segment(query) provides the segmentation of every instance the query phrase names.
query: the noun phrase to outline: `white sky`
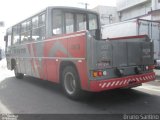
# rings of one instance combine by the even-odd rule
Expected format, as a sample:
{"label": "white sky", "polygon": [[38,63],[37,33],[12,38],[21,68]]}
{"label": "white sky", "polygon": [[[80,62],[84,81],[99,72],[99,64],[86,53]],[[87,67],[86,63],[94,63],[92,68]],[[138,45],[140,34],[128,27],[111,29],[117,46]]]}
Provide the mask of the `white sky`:
{"label": "white sky", "polygon": [[115,6],[116,6],[116,0],[2,0],[0,4],[0,21],[4,21],[5,23],[5,28],[0,28],[0,47],[4,48],[3,36],[2,38],[2,36],[6,28],[7,28],[21,21],[42,10],[48,6],[70,6],[84,8],[84,5],[80,4],[81,3],[87,3],[89,4],[88,8],[90,9],[95,7],[98,5]]}

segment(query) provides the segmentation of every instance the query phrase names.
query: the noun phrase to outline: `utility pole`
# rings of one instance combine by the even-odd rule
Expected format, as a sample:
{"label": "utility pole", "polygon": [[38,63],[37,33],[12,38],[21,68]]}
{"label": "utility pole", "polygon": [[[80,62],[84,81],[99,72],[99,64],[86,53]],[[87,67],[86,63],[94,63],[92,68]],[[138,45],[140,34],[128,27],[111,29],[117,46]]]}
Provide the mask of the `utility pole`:
{"label": "utility pole", "polygon": [[87,8],[88,10],[88,5],[90,4],[87,3],[78,3],[84,5],[86,10]]}

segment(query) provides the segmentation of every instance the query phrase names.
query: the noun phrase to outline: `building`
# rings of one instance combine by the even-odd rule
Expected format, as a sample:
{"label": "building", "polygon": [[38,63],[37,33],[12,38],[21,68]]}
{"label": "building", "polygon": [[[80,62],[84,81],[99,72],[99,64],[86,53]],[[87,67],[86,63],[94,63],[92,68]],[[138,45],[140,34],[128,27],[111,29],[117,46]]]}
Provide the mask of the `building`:
{"label": "building", "polygon": [[98,12],[100,16],[101,25],[103,26],[104,25],[118,22],[119,20],[118,16],[117,9],[116,7],[108,6],[98,6],[94,8],[91,10]]}
{"label": "building", "polygon": [[153,20],[160,21],[160,13],[159,15],[160,9],[160,0],[117,0],[117,6],[118,16],[121,22],[122,21],[127,20],[135,18],[141,18]]}
{"label": "building", "polygon": [[98,12],[100,15],[101,24],[102,26],[108,24],[114,23],[127,20],[138,18],[145,19],[149,20],[160,21],[160,0],[117,0],[117,7],[107,6],[100,6],[100,5],[92,9],[94,11]]}
{"label": "building", "polygon": [[151,20],[158,21],[160,22],[160,9],[159,9],[149,12],[149,17],[150,15]]}

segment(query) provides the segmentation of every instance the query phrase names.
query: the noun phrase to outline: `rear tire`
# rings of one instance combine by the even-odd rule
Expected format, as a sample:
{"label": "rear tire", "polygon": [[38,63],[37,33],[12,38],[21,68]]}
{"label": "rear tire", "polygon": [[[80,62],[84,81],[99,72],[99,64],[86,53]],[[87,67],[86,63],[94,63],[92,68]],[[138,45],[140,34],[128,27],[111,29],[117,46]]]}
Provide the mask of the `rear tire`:
{"label": "rear tire", "polygon": [[80,81],[77,73],[74,67],[70,66],[66,66],[68,67],[65,67],[62,73],[62,87],[65,94],[70,98],[75,100],[79,100],[83,98],[85,94],[85,92],[81,90]]}
{"label": "rear tire", "polygon": [[19,73],[18,74],[18,69],[16,64],[14,67],[15,78],[16,77],[18,79],[23,79],[24,75],[25,74]]}

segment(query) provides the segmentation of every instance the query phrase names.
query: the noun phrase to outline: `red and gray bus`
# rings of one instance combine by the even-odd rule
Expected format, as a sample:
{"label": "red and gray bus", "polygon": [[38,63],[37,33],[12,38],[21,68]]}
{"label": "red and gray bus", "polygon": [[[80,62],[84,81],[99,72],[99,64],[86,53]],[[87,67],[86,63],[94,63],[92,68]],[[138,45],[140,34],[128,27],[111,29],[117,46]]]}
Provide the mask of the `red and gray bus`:
{"label": "red and gray bus", "polygon": [[105,39],[101,39],[101,32],[100,28],[99,15],[92,11],[77,8],[67,7],[48,7],[42,11],[7,29],[5,38],[6,44],[6,51],[7,65],[8,69],[13,70],[16,78],[20,79],[24,78],[24,74],[45,80],[61,84],[66,95],[75,100],[83,96],[86,91],[97,92],[121,88],[130,88],[141,85],[143,83],[155,80],[155,74],[153,71],[154,66],[153,49],[153,43],[146,35],[115,38]]}

